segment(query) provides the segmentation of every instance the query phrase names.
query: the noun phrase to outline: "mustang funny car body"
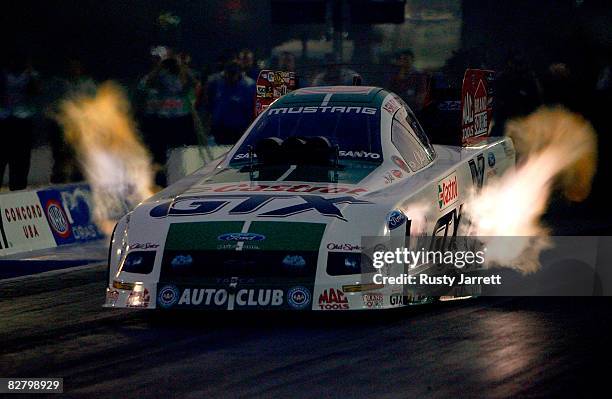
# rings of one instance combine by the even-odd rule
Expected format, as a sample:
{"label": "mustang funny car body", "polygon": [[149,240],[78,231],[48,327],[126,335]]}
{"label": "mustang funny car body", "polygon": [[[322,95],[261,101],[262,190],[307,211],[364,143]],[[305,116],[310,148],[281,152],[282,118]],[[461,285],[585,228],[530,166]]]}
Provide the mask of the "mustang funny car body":
{"label": "mustang funny car body", "polygon": [[411,209],[418,205],[422,216],[418,229],[428,235],[456,233],[460,220],[462,205],[469,192],[514,166],[514,148],[508,138],[485,138],[472,147],[432,145],[410,108],[396,95],[380,88],[356,86],[307,87],[286,94],[266,108],[227,155],[169,187],[143,203],[119,221],[112,238],[106,306],[172,309],[193,308],[226,310],[245,309],[332,310],[390,308],[408,304],[406,287],[378,284],[363,279],[376,271],[361,261],[362,236],[407,237],[418,223],[411,223]]}

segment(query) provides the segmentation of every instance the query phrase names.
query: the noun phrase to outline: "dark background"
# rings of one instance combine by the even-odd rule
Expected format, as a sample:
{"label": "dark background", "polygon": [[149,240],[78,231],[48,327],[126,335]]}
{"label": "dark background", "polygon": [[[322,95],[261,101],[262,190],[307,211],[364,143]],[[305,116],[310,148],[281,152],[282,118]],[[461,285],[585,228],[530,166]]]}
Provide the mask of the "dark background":
{"label": "dark background", "polygon": [[[245,47],[251,48],[261,57],[266,57],[272,47],[292,37],[317,36],[325,31],[323,24],[313,25],[294,24],[284,25],[271,25],[271,1],[261,0],[164,1],[160,0],[106,1],[83,0],[45,1],[24,0],[19,2],[3,3],[0,14],[0,34],[3,44],[5,60],[16,52],[29,54],[39,70],[52,72],[60,69],[64,58],[77,56],[83,59],[91,72],[99,78],[112,77],[124,78],[136,76],[147,68],[149,47],[162,42],[169,42],[193,54],[195,64],[204,65],[212,62],[225,51]],[[523,52],[538,71],[552,62],[567,62],[594,80],[600,67],[609,61],[612,45],[612,9],[607,2],[597,1],[543,0],[539,1],[519,0],[506,1],[476,0],[462,0],[461,5],[462,12],[461,49],[475,51],[491,67],[500,67],[510,52]],[[179,28],[172,32],[162,33],[156,19],[164,11],[170,11],[181,18]],[[453,2],[436,0],[423,6],[434,8],[439,3]],[[366,24],[349,29],[354,32],[368,30]]]}

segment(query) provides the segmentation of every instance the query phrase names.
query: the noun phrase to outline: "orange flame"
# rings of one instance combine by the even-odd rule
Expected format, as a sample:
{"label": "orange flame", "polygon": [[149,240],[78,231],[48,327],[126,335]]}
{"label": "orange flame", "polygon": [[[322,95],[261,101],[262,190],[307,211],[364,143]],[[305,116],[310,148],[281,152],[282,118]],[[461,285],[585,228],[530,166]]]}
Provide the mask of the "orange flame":
{"label": "orange flame", "polygon": [[486,238],[487,260],[491,265],[500,265],[512,267],[524,273],[535,272],[539,266],[538,258],[540,251],[548,246],[548,229],[542,225],[540,220],[547,207],[552,190],[557,186],[571,201],[581,201],[588,196],[596,167],[596,137],[592,125],[581,116],[559,107],[543,107],[529,116],[511,121],[507,124],[506,134],[513,139],[519,157],[516,168],[494,181],[489,182],[480,192],[474,193],[464,208],[471,224],[468,234]]}
{"label": "orange flame", "polygon": [[119,86],[111,82],[107,82],[101,85],[94,96],[80,95],[64,100],[61,105],[58,120],[63,126],[66,139],[74,148],[87,180],[91,186],[94,205],[94,219],[105,233],[110,234],[116,220],[140,202],[152,194],[152,173],[150,156],[138,137],[135,125],[131,117],[129,102]]}

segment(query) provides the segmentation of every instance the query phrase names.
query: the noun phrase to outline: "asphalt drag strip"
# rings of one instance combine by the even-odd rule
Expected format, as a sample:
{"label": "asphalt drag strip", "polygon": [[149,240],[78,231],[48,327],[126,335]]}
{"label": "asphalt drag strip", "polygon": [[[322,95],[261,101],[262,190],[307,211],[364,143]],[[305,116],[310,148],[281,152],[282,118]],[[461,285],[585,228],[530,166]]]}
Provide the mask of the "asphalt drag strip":
{"label": "asphalt drag strip", "polygon": [[66,397],[96,396],[147,397],[173,396],[190,397],[214,396],[301,397],[340,396],[521,397],[594,393],[603,384],[611,352],[608,338],[612,332],[611,299],[606,298],[483,298],[415,307],[394,311],[310,313],[161,312],[103,309],[106,265],[98,265],[68,272],[0,282],[0,375],[4,377],[63,377]]}

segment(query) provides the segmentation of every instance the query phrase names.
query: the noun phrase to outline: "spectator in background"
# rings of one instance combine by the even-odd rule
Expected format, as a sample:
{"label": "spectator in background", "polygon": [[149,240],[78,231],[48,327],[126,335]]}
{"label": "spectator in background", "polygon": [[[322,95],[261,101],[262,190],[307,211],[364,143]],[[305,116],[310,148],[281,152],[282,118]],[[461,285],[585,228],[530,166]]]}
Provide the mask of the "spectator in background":
{"label": "spectator in background", "polygon": [[411,108],[416,113],[420,112],[423,108],[425,104],[425,100],[427,93],[427,75],[417,70],[414,66],[415,57],[413,51],[408,49],[401,52],[396,61],[398,69],[397,73],[391,78],[389,85],[389,89],[400,96]]}
{"label": "spectator in background", "polygon": [[257,80],[259,73],[259,69],[255,62],[254,53],[248,49],[244,49],[240,51],[238,57],[238,61],[241,69],[244,74],[255,81]]}
{"label": "spectator in background", "polygon": [[[147,83],[148,74],[139,80],[137,95],[138,100],[137,115],[140,122],[140,128],[144,141],[153,154],[155,163],[159,163],[164,157],[160,154],[158,149],[160,139],[156,139],[158,124],[158,113],[159,101],[158,97],[159,91],[157,85]],[[161,67],[161,61],[167,57],[167,49],[162,46],[152,47],[150,55],[151,59],[151,72]]]}
{"label": "spectator in background", "polygon": [[217,145],[234,145],[252,121],[254,116],[256,88],[255,81],[242,73],[239,63],[234,59],[226,63],[224,70],[221,74],[215,75],[209,80],[206,92],[206,105],[210,118],[210,131]]}
{"label": "spectator in background", "polygon": [[356,72],[341,65],[339,60],[332,54],[326,54],[325,59],[326,69],[313,78],[312,86],[353,85],[353,81],[356,76],[361,80],[361,76]]}
{"label": "spectator in background", "polygon": [[39,92],[40,87],[38,74],[32,67],[25,57],[20,55],[9,56],[9,64],[7,69],[0,74],[0,134],[2,138],[2,145],[0,145],[0,186],[1,186],[6,166],[9,166],[9,190],[21,190],[27,188],[27,181],[30,168],[30,159],[33,142],[33,120],[36,113],[35,98]]}
{"label": "spectator in background", "polygon": [[547,69],[541,76],[541,93],[542,103],[548,105],[562,105],[577,112],[584,112],[584,99],[588,97],[588,89],[585,85],[581,85],[577,77],[566,63],[556,62],[549,65]]}
{"label": "spectator in background", "polygon": [[[161,168],[165,166],[169,149],[189,145],[197,145],[197,140],[193,114],[193,103],[199,83],[183,58],[172,54],[168,49],[159,53],[159,60],[152,69],[141,81],[139,87],[146,95],[147,112],[151,118],[146,130],[147,142],[150,144],[155,163]],[[161,171],[156,178],[157,185],[165,186],[165,175]]]}
{"label": "spectator in background", "polygon": [[67,61],[65,72],[63,76],[55,79],[49,84],[45,86],[45,91],[50,99],[50,106],[47,110],[46,114],[49,137],[54,162],[51,177],[51,183],[57,184],[72,181],[80,180],[82,177],[79,171],[73,151],[66,142],[61,128],[54,118],[62,101],[71,97],[83,95],[94,96],[96,91],[96,82],[86,73],[82,63],[79,58],[72,58]]}
{"label": "spectator in background", "polygon": [[278,70],[292,72],[296,72],[296,62],[295,57],[292,52],[284,51],[279,54],[278,59]]}
{"label": "spectator in background", "polygon": [[500,136],[504,135],[505,125],[509,119],[520,116],[525,116],[534,111],[541,103],[540,91],[539,84],[532,69],[530,67],[526,57],[519,53],[511,53],[508,58],[504,70],[496,77],[494,93],[495,99],[495,105],[493,108],[493,115],[494,123],[492,133],[493,136]]}

